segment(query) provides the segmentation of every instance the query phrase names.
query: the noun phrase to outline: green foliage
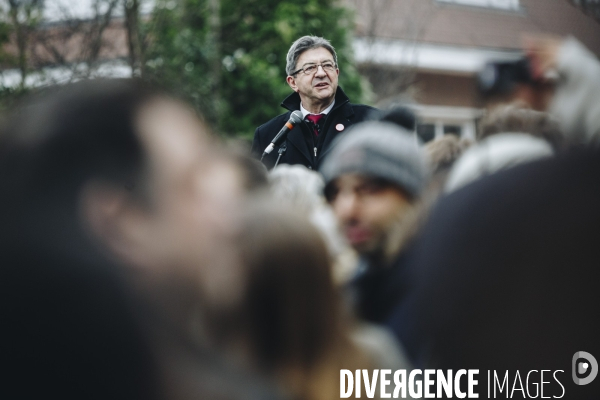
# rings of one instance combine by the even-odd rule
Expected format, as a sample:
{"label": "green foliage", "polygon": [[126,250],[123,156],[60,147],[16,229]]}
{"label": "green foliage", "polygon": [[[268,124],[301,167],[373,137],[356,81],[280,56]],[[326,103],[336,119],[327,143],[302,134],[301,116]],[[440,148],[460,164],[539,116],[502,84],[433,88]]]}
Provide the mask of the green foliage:
{"label": "green foliage", "polygon": [[[13,29],[12,25],[4,20],[0,19],[0,66],[3,68],[8,68],[12,67],[16,65],[16,59],[15,55],[10,53],[6,51],[5,46],[10,40],[10,34],[12,33]],[[5,11],[0,9],[0,13]]]}
{"label": "green foliage", "polygon": [[[21,73],[20,91],[25,90],[25,79],[29,68],[28,59],[29,42],[31,33],[38,27],[42,17],[43,5],[43,0],[33,0],[23,1],[12,0],[0,3],[0,66],[3,68],[18,67]],[[3,92],[0,96],[3,100],[10,96],[11,91],[4,88],[0,88]],[[7,51],[6,46],[7,42],[16,45],[16,51],[12,50]]]}
{"label": "green foliage", "polygon": [[[175,8],[175,2],[159,2],[151,21],[151,42],[148,53],[145,76],[179,92],[192,101],[218,132],[231,135],[251,136],[258,125],[283,112],[280,103],[291,91],[285,80],[285,57],[292,42],[299,37],[309,34],[326,37],[336,47],[340,68],[340,85],[354,102],[362,101],[361,78],[350,62],[350,33],[352,29],[352,15],[333,0],[220,0],[219,24],[215,25],[211,15],[209,0],[181,0]],[[214,26],[220,26],[216,35]]]}

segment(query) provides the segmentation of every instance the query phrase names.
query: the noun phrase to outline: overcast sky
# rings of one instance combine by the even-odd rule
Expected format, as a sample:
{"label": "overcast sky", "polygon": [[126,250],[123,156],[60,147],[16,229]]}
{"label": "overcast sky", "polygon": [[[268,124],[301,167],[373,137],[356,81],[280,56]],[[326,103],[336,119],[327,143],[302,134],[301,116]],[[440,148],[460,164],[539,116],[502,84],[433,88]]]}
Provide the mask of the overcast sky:
{"label": "overcast sky", "polygon": [[[51,22],[63,19],[85,19],[90,18],[94,15],[93,8],[93,4],[98,0],[44,0],[44,17],[46,21]],[[151,10],[156,0],[141,0],[142,9],[142,13],[146,13]],[[122,15],[120,6],[116,15]],[[105,1],[100,3],[106,3]]]}

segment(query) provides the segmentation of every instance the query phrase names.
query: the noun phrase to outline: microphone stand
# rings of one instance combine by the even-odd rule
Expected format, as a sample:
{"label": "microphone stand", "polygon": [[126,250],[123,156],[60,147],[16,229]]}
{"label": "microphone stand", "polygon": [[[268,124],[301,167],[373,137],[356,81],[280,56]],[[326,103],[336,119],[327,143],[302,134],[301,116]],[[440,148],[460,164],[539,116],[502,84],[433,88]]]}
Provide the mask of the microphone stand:
{"label": "microphone stand", "polygon": [[[302,113],[298,110],[292,112],[289,119],[281,130],[277,134],[273,139],[269,145],[264,151],[261,157],[261,162],[267,154],[270,154],[278,142],[286,140],[287,133],[294,128],[295,125],[303,121]],[[286,149],[285,143],[280,146],[279,156],[275,165],[277,165],[282,155],[285,153]]]}
{"label": "microphone stand", "polygon": [[275,164],[273,168],[276,168],[283,154],[286,152],[287,148],[287,142],[284,142],[280,147],[278,151],[278,155],[279,154]]}

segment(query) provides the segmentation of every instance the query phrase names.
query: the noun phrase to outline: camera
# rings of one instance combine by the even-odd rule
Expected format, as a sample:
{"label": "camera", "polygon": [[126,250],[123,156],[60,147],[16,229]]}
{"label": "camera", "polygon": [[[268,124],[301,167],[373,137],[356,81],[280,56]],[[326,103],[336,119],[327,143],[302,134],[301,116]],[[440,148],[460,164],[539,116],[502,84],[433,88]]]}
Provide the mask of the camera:
{"label": "camera", "polygon": [[490,62],[486,63],[483,69],[477,74],[477,81],[479,89],[482,95],[486,97],[497,95],[505,95],[510,93],[517,84],[531,84],[535,83],[531,70],[530,61],[524,57],[514,61],[496,62]]}

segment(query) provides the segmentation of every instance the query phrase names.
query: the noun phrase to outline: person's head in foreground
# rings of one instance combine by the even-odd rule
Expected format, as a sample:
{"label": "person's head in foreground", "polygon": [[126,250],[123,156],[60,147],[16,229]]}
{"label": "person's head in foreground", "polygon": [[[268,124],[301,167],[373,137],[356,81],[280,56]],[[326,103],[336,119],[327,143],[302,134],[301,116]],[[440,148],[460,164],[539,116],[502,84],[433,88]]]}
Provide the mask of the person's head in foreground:
{"label": "person's head in foreground", "polygon": [[65,235],[78,241],[70,247],[77,253],[80,242],[94,242],[123,264],[151,276],[165,271],[190,273],[197,279],[197,267],[213,261],[212,252],[218,242],[228,236],[233,224],[231,211],[235,206],[240,184],[236,167],[213,154],[208,130],[188,106],[135,80],[102,80],[83,82],[59,88],[37,98],[16,112],[5,128],[1,144],[3,175],[12,187],[11,194],[17,213],[22,228],[31,227],[26,234],[50,245],[62,246]]}
{"label": "person's head in foreground", "polygon": [[[156,330],[170,333],[160,336],[191,339],[195,332],[192,326],[198,317],[197,309],[208,302],[212,306],[228,306],[238,294],[234,270],[237,266],[229,243],[236,233],[236,211],[243,181],[237,165],[214,150],[206,127],[188,106],[135,80],[100,80],[83,82],[54,89],[31,100],[13,113],[3,127],[0,142],[0,183],[3,189],[0,239],[7,245],[14,242],[26,243],[30,253],[51,256],[84,267],[114,261],[128,277],[148,310],[147,326],[150,333]],[[171,384],[171,398],[183,397],[189,380]],[[181,358],[176,351],[165,352],[170,363],[177,364]],[[194,358],[188,352],[186,359]]]}
{"label": "person's head in foreground", "polygon": [[384,256],[389,236],[394,227],[400,224],[419,196],[426,182],[427,174],[424,159],[415,139],[411,134],[394,124],[383,122],[365,122],[355,127],[343,137],[325,161],[322,172],[326,182],[325,195],[332,207],[350,244],[362,255],[368,258],[378,259]]}
{"label": "person's head in foreground", "polygon": [[324,183],[322,175],[301,165],[287,165],[283,164],[270,171],[269,175],[270,187],[270,196],[276,203],[305,218],[315,225],[324,236],[330,253],[334,259],[333,271],[336,284],[345,282],[353,275],[356,269],[356,254],[348,245],[345,239],[339,230],[337,220],[331,207],[327,203],[323,193]]}
{"label": "person's head in foreground", "polygon": [[541,158],[552,156],[558,150],[565,147],[565,140],[556,120],[549,113],[533,110],[524,103],[519,102],[510,104],[498,106],[490,111],[481,121],[478,136],[478,142],[468,149],[455,164],[449,174],[443,190],[448,193],[463,187],[476,180],[519,164],[536,161]]}
{"label": "person's head in foreground", "polygon": [[342,307],[340,294],[334,285],[332,269],[332,259],[321,233],[304,215],[281,206],[271,200],[261,199],[247,207],[240,237],[240,251],[243,262],[244,290],[237,312],[232,315],[228,321],[224,320],[217,334],[223,347],[229,350],[236,347],[243,349],[249,363],[275,379],[292,398],[314,400],[339,398],[339,369],[373,368],[370,358],[349,337],[350,322]]}
{"label": "person's head in foreground", "polygon": [[558,120],[550,114],[546,112],[533,110],[525,103],[521,101],[517,101],[509,104],[501,105],[491,109],[480,121],[477,139],[479,141],[494,135],[509,133],[521,133],[530,135],[534,137],[544,139],[556,150],[562,149],[565,145],[565,138],[559,126]]}

